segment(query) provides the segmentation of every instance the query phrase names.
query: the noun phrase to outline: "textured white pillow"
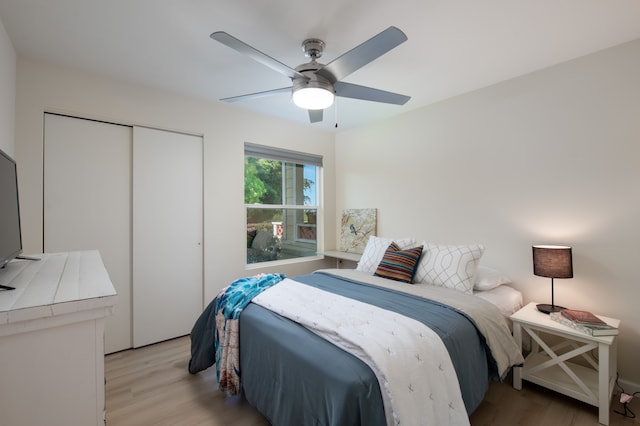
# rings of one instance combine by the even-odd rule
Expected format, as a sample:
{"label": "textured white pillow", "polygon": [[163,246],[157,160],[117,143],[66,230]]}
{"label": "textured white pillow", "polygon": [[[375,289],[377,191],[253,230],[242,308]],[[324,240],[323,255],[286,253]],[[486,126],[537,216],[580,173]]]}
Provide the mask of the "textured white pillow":
{"label": "textured white pillow", "polygon": [[511,284],[512,280],[507,276],[503,274],[497,270],[483,265],[479,265],[477,269],[476,282],[475,280],[474,290],[483,291],[490,290],[504,284]]}
{"label": "textured white pillow", "polygon": [[425,241],[424,246],[423,254],[414,278],[414,283],[424,283],[441,286],[472,294],[474,287],[478,262],[484,253],[485,247],[479,244],[471,245],[441,245],[426,243]]}
{"label": "textured white pillow", "polygon": [[415,246],[416,242],[415,238],[406,238],[398,239],[386,238],[374,236],[370,236],[360,260],[357,265],[356,270],[368,272],[372,274],[375,272],[387,249],[394,240],[401,250],[411,248]]}

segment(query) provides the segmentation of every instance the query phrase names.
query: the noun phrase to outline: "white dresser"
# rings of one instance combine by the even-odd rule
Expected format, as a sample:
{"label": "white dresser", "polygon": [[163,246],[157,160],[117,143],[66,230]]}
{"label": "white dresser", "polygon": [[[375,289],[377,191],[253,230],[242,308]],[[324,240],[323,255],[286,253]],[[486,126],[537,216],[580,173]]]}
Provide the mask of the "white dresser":
{"label": "white dresser", "polygon": [[116,300],[116,293],[97,250],[39,255],[40,261],[14,260],[0,271],[0,284],[15,287],[15,290],[0,290],[0,426],[41,425],[55,426],[104,425],[105,398],[104,393],[104,320],[111,312]]}

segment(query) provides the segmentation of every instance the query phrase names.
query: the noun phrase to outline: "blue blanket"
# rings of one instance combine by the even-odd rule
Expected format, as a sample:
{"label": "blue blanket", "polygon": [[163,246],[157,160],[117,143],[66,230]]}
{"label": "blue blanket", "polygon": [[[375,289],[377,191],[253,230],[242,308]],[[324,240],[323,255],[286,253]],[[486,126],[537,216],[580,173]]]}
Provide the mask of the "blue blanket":
{"label": "blue blanket", "polygon": [[221,291],[215,300],[215,308],[214,312],[216,321],[215,346],[215,355],[216,373],[220,390],[225,392],[229,395],[237,395],[241,389],[240,357],[239,352],[239,324],[238,319],[241,313],[254,297],[270,287],[278,283],[286,277],[282,274],[261,274],[255,276],[243,278],[235,281],[229,286]]}
{"label": "blue blanket", "polygon": [[[239,327],[237,321],[241,313],[255,296],[284,279],[285,274],[262,274],[256,276],[241,278],[222,290],[207,309],[207,318],[201,316],[192,330],[192,335],[200,335],[205,345],[211,344],[208,337],[212,334],[214,338],[213,359],[209,358],[212,353],[200,344],[192,357],[189,365],[189,371],[193,373],[209,367],[215,361],[217,378],[221,389],[231,395],[237,394],[240,390],[240,362],[238,342],[239,342]],[[215,332],[211,333],[212,327]]]}
{"label": "blue blanket", "polygon": [[[385,418],[379,386],[376,377],[366,364],[297,324],[250,302],[240,317],[240,339],[243,391],[247,400],[268,418],[273,425],[307,424],[328,425],[385,425]],[[295,277],[297,281],[407,315],[426,324],[439,334],[450,353],[460,384],[467,411],[471,413],[483,399],[490,377],[495,374],[493,361],[482,337],[470,320],[458,311],[434,302],[402,293],[321,273]],[[188,370],[193,373],[212,365],[213,361],[207,353],[207,327],[214,334],[211,326],[212,308],[208,307],[197,322],[192,333],[192,357]]]}
{"label": "blue blanket", "polygon": [[214,314],[222,313],[225,319],[238,319],[241,313],[253,298],[268,288],[276,284],[286,277],[284,274],[264,274],[242,278],[235,281],[221,292],[215,299],[215,310]]}

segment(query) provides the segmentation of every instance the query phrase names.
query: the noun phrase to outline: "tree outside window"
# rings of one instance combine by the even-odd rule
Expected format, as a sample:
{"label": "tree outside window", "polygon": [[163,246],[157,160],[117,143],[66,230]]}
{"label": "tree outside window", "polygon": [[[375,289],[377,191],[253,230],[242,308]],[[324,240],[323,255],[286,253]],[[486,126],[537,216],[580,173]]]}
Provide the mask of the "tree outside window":
{"label": "tree outside window", "polygon": [[284,161],[245,151],[244,167],[245,177],[245,203],[247,223],[247,264],[316,256],[318,249],[317,242],[318,228],[317,217],[319,205],[318,198],[318,182],[320,166],[293,161]]}

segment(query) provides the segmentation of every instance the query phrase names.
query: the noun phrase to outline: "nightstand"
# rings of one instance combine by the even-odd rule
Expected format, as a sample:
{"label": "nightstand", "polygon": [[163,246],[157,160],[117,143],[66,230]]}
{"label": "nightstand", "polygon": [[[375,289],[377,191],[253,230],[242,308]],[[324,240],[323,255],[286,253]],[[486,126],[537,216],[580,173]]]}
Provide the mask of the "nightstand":
{"label": "nightstand", "polygon": [[[552,320],[548,315],[538,311],[535,303],[530,303],[511,316],[514,338],[522,351],[523,330],[531,337],[531,353],[526,357],[523,367],[514,367],[513,378],[513,388],[520,390],[524,379],[595,406],[599,408],[599,423],[609,425],[610,401],[615,383],[617,368],[617,336],[604,336],[594,337]],[[597,315],[609,324],[619,328],[620,320]],[[582,357],[582,364],[567,361],[578,356]],[[597,351],[597,360],[592,356],[590,352]],[[551,347],[549,341],[555,341]]]}

